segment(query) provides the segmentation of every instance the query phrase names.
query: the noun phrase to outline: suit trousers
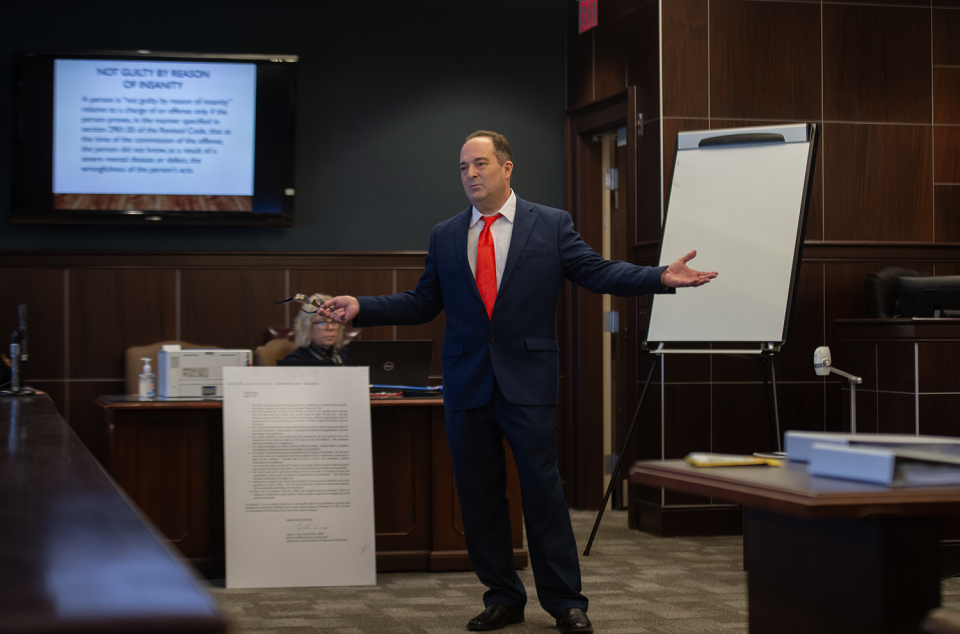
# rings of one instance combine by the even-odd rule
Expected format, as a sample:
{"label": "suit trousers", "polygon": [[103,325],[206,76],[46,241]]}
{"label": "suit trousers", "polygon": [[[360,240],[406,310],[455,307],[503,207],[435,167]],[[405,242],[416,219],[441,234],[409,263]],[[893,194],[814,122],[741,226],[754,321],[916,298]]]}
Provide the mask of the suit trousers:
{"label": "suit trousers", "polygon": [[526,406],[509,403],[495,384],[490,401],[482,407],[446,412],[446,430],[460,503],[469,557],[480,580],[488,589],[484,595],[484,605],[501,604],[514,609],[522,609],[526,603],[526,592],[515,569],[508,502],[506,496],[506,461],[503,440],[507,441],[513,453],[519,476],[528,547],[539,601],[544,610],[555,617],[568,608],[587,609],[588,601],[581,591],[581,577],[577,549],[559,474],[556,437],[556,406]]}

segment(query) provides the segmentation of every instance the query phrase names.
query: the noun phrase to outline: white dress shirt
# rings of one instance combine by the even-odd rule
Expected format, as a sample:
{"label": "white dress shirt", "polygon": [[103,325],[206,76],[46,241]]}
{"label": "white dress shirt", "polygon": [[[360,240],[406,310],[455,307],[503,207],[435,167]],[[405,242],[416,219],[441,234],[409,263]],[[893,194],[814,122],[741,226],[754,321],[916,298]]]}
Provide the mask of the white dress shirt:
{"label": "white dress shirt", "polygon": [[[504,216],[498,219],[491,225],[490,230],[494,245],[496,261],[496,270],[497,288],[499,288],[509,250],[516,211],[516,196],[511,188],[511,195],[501,209],[493,213],[500,213]],[[475,278],[478,247],[478,243],[484,224],[481,220],[483,216],[477,208],[472,207],[472,216],[467,238],[467,255],[469,264]]]}

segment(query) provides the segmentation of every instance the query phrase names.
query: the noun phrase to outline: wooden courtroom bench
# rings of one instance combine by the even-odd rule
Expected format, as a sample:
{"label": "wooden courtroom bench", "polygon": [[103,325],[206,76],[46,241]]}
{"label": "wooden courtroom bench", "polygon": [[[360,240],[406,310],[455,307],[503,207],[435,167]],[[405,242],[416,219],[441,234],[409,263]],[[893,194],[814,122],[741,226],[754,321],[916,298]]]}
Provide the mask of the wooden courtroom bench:
{"label": "wooden courtroom bench", "polygon": [[215,604],[187,566],[162,543],[157,534],[88,451],[45,395],[19,398],[0,397],[0,616],[0,633],[67,632],[101,632],[202,633],[226,631],[226,623]]}

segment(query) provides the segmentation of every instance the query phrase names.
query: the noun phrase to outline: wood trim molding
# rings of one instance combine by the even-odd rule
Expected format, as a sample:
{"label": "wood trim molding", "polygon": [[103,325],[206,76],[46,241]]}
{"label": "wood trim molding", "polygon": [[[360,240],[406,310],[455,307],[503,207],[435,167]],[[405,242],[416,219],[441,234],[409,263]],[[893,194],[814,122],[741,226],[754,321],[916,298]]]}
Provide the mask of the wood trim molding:
{"label": "wood trim molding", "polygon": [[[426,251],[366,252],[151,252],[117,251],[113,252],[57,251],[0,251],[0,269],[206,269],[399,269],[422,270]],[[826,262],[861,261],[960,262],[960,243],[916,243],[805,241],[803,260]],[[656,259],[659,249],[659,241],[630,245],[628,256],[630,262],[646,263]]]}
{"label": "wood trim molding", "polygon": [[201,269],[205,270],[226,269],[394,269],[423,270],[426,251],[392,252],[138,252],[124,251],[108,252],[36,251],[0,251],[0,269]]}
{"label": "wood trim molding", "polygon": [[960,261],[960,244],[952,243],[928,243],[906,242],[902,243],[884,242],[869,243],[865,242],[804,241],[803,260],[824,262],[839,261],[894,261],[929,262]]}
{"label": "wood trim molding", "polygon": [[[960,261],[960,244],[954,243],[874,242],[804,241],[802,261],[815,262],[882,262],[897,261],[920,262],[945,262]],[[629,262],[642,264],[656,262],[659,252],[659,241],[632,244],[629,249]]]}
{"label": "wood trim molding", "polygon": [[610,122],[622,119],[629,121],[628,112],[628,101],[630,97],[630,88],[605,98],[567,111],[567,121],[573,136],[609,128]]}

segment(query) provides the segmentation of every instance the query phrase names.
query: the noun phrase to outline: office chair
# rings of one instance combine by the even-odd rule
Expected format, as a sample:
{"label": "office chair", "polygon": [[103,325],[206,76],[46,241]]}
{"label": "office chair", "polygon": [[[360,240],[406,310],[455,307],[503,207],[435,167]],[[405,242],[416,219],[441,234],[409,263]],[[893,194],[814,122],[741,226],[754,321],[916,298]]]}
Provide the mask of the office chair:
{"label": "office chair", "polygon": [[276,366],[278,360],[286,357],[297,349],[297,345],[293,342],[282,338],[278,338],[269,341],[263,345],[257,347],[254,351],[254,366]]}
{"label": "office chair", "polygon": [[960,634],[960,613],[952,612],[942,608],[937,608],[929,612],[926,618],[921,625],[921,630],[933,634]]}
{"label": "office chair", "polygon": [[897,277],[920,277],[929,276],[929,273],[910,270],[897,267],[888,267],[866,277],[864,281],[864,289],[868,318],[891,318],[900,316],[900,310],[898,294]]}

